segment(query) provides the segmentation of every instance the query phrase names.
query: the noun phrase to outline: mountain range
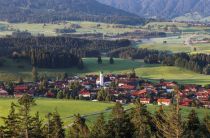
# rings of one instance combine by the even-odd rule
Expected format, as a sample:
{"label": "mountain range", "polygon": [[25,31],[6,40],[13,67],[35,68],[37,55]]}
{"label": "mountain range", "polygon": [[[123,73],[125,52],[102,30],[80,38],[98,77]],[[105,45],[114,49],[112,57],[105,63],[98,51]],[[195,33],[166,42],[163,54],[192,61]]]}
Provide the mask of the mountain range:
{"label": "mountain range", "polygon": [[97,0],[100,2],[108,5],[113,7],[128,11],[129,12],[136,14],[142,17],[171,19],[181,16],[183,16],[186,14],[192,14],[196,13],[196,17],[198,13],[199,15],[200,16],[205,17],[210,16],[210,0]]}
{"label": "mountain range", "polygon": [[67,20],[71,20],[92,21],[103,22],[116,23],[136,25],[137,24],[143,24],[145,20],[136,15],[119,9],[114,8],[110,6],[102,4],[95,0],[0,0],[0,20],[5,20],[11,22],[51,22]]}

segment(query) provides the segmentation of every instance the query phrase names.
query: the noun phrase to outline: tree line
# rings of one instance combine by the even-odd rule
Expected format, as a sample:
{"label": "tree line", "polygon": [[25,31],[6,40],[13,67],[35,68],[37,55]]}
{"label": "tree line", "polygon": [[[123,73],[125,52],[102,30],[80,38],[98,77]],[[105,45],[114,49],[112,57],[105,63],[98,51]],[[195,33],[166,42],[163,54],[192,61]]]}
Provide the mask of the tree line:
{"label": "tree line", "polygon": [[209,75],[210,73],[210,55],[204,54],[194,54],[182,53],[179,53],[175,54],[166,54],[152,55],[146,56],[144,60],[145,60],[146,63],[154,64],[161,63],[168,66],[175,66],[188,69],[198,73],[203,74]]}
{"label": "tree line", "polygon": [[77,66],[82,67],[83,63],[81,58],[86,57],[96,57],[100,56],[102,52],[108,52],[114,49],[121,47],[126,47],[130,45],[130,40],[118,40],[114,41],[102,40],[88,40],[62,36],[60,37],[48,37],[40,36],[38,37],[29,37],[25,38],[19,37],[14,37],[0,38],[0,56],[5,57],[11,57],[15,59],[21,58],[26,59],[34,66],[45,68],[60,68]]}
{"label": "tree line", "polygon": [[113,57],[116,57],[130,59],[143,59],[145,63],[150,64],[161,64],[169,66],[175,66],[188,69],[198,73],[209,75],[210,73],[210,55],[206,54],[201,54],[203,53],[198,54],[180,53],[176,53],[174,54],[168,51],[162,51],[137,48],[127,47],[123,47],[121,48],[115,49],[109,52],[109,55]]}
{"label": "tree line", "polygon": [[116,103],[114,107],[111,110],[110,118],[107,122],[104,115],[100,114],[92,126],[88,127],[85,116],[82,116],[79,114],[74,115],[74,120],[70,125],[65,126],[58,112],[48,113],[45,117],[47,118],[43,121],[40,117],[38,112],[33,115],[31,113],[31,108],[36,105],[35,100],[29,95],[25,95],[18,100],[17,104],[12,103],[10,109],[8,116],[2,118],[4,123],[0,127],[0,137],[4,138],[19,137],[31,138],[35,137],[44,138],[62,138],[66,137],[73,138],[114,138],[138,138],[136,137],[148,138],[154,137],[155,138],[188,138],[197,137],[208,138],[210,135],[210,118],[208,114],[204,117],[202,121],[198,118],[197,114],[193,108],[186,119],[182,118],[181,110],[178,104],[174,105],[167,110],[164,109],[164,107],[160,106],[159,110],[152,114],[148,111],[145,105],[143,105],[138,101],[135,102],[135,106],[129,110],[125,110],[123,106],[119,103]]}

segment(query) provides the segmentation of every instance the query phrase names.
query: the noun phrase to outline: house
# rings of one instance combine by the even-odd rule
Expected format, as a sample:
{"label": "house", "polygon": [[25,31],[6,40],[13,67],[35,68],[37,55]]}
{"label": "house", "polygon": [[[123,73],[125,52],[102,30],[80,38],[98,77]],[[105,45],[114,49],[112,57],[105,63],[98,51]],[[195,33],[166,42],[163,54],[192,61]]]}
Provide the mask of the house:
{"label": "house", "polygon": [[0,89],[0,96],[8,96],[8,92],[6,90]]}
{"label": "house", "polygon": [[157,100],[158,105],[164,105],[169,106],[171,103],[171,99],[167,99],[161,98]]}
{"label": "house", "polygon": [[145,89],[141,90],[140,90],[132,93],[132,96],[141,97],[145,97],[147,93],[147,90]]}
{"label": "house", "polygon": [[86,90],[83,90],[79,92],[79,97],[90,98],[91,97],[91,93],[90,92]]}
{"label": "house", "polygon": [[28,86],[23,85],[19,85],[15,87],[14,90],[15,93],[23,92],[27,92],[29,90]]}
{"label": "house", "polygon": [[182,106],[190,106],[190,105],[192,101],[192,100],[188,98],[185,98],[181,99],[181,100],[179,104]]}
{"label": "house", "polygon": [[150,104],[150,99],[148,98],[140,98],[140,103],[145,104]]}
{"label": "house", "polygon": [[135,86],[127,84],[123,84],[125,85],[121,85],[119,88],[127,90],[134,90],[135,88]]}

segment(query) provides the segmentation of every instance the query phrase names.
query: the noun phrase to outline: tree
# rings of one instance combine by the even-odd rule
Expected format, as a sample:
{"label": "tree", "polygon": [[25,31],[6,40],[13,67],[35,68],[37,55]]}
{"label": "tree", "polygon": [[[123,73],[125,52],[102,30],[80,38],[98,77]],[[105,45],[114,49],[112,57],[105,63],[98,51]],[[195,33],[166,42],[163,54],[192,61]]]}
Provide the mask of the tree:
{"label": "tree", "polygon": [[113,57],[110,57],[110,61],[109,59],[110,64],[114,64],[114,60]]}
{"label": "tree", "polygon": [[57,99],[63,99],[64,97],[63,91],[60,90],[57,94]]}
{"label": "tree", "polygon": [[185,130],[185,136],[190,138],[194,137],[198,137],[200,136],[199,131],[200,133],[200,122],[198,117],[195,111],[195,110],[192,109],[188,116],[188,118]]}
{"label": "tree", "polygon": [[80,68],[81,70],[84,69],[84,64],[82,58],[80,58],[77,66],[79,70]]}
{"label": "tree", "polygon": [[108,122],[107,127],[107,137],[113,137],[117,138],[126,137],[132,137],[133,133],[133,126],[131,122],[130,123],[130,119],[126,113],[125,115],[124,109],[121,104],[117,102],[115,106],[113,107],[111,117],[112,115],[112,119]]}
{"label": "tree", "polygon": [[78,115],[75,115],[75,120],[73,124],[69,127],[69,137],[72,138],[88,138],[90,133],[90,132],[87,125],[86,126],[85,120],[86,122],[85,118],[81,117],[78,113]]}
{"label": "tree", "polygon": [[205,138],[209,138],[210,136],[210,117],[207,113],[204,118],[201,126],[202,136]]}
{"label": "tree", "polygon": [[150,117],[148,116],[150,116],[148,111],[147,111],[145,106],[143,105],[138,101],[134,104],[136,104],[136,106],[133,110],[132,114],[131,121],[134,126],[135,130],[134,128],[134,137],[138,137],[145,138],[151,137],[151,125],[149,121]]}
{"label": "tree", "polygon": [[102,89],[99,90],[97,94],[97,100],[102,101],[107,101],[105,100],[110,97],[107,96],[109,96],[107,91],[106,90],[102,88]]}
{"label": "tree", "polygon": [[98,61],[97,59],[98,64],[102,64],[102,58],[100,57],[98,57]]}
{"label": "tree", "polygon": [[20,84],[23,84],[24,82],[23,78],[21,76],[18,80],[19,85]]}
{"label": "tree", "polygon": [[11,103],[9,115],[5,118],[3,118],[4,124],[4,137],[15,137],[19,136],[20,122],[21,121],[17,113],[16,112],[15,107],[17,106],[13,103]]}
{"label": "tree", "polygon": [[91,130],[90,137],[97,138],[105,138],[106,136],[106,123],[104,117],[104,115],[102,114],[100,114],[95,123],[94,124],[94,125]]}
{"label": "tree", "polygon": [[53,113],[52,116],[51,124],[52,126],[52,131],[51,136],[53,136],[55,138],[64,138],[65,136],[65,130],[63,128],[63,122],[61,120],[60,116],[57,111]]}
{"label": "tree", "polygon": [[33,118],[32,116],[31,130],[31,132],[30,137],[39,138],[44,138],[43,130],[41,129],[43,129],[42,126],[42,121],[40,119],[39,112],[37,112]]}
{"label": "tree", "polygon": [[32,77],[34,82],[36,82],[38,79],[38,73],[35,67],[33,65],[32,72]]}
{"label": "tree", "polygon": [[181,138],[183,136],[184,132],[184,124],[182,120],[182,117],[180,112],[179,101],[179,94],[177,90],[176,91],[176,105],[172,106],[174,107],[170,109],[171,110],[166,113],[168,114],[164,114],[165,116],[160,117],[164,120],[160,120],[154,119],[154,121],[155,125],[158,130],[158,131],[162,133],[163,137],[172,138],[176,137],[177,138]]}
{"label": "tree", "polygon": [[19,133],[23,133],[25,138],[29,138],[30,137],[32,122],[33,122],[32,120],[32,116],[31,118],[30,113],[31,107],[35,105],[35,100],[32,98],[33,97],[27,94],[23,95],[19,100],[18,98],[19,110],[18,116],[19,115],[21,121],[20,122],[20,127],[22,132]]}

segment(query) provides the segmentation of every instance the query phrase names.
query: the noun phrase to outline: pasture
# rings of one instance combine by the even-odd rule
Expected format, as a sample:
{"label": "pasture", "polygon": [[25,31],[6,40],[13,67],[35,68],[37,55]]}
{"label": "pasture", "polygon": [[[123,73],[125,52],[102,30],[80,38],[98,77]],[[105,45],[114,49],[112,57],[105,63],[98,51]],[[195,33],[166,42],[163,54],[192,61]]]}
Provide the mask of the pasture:
{"label": "pasture", "polygon": [[56,29],[72,28],[71,27],[71,25],[74,24],[80,25],[80,28],[76,28],[76,34],[95,33],[103,33],[107,35],[119,34],[127,32],[131,32],[140,28],[137,26],[125,26],[122,28],[117,25],[104,23],[94,22],[90,22],[82,21],[84,22],[76,21],[67,21],[69,22],[54,23],[56,24],[48,23],[44,24],[38,23],[16,23],[0,22],[0,26],[7,26],[7,30],[1,30],[0,28],[0,36],[5,36],[11,34],[12,34],[13,31],[18,30],[22,31],[26,31],[26,30],[34,35],[43,34],[46,36],[55,36],[60,35],[56,33]]}
{"label": "pasture", "polygon": [[[129,73],[133,67],[136,71],[137,75],[142,78],[147,79],[154,81],[158,81],[161,79],[163,79],[172,81],[176,81],[180,83],[189,83],[205,85],[206,84],[210,84],[210,77],[207,75],[198,74],[188,70],[182,68],[165,66],[159,65],[160,64],[155,65],[145,64],[142,60],[138,60],[134,61],[133,60],[115,59],[114,58],[115,62],[113,65],[109,63],[109,58],[102,58],[103,62],[101,65],[97,64],[97,58],[85,58],[83,59],[85,67],[82,71],[77,68],[57,69],[38,69],[39,76],[43,76],[44,74],[49,77],[51,78],[55,78],[61,74],[62,73],[67,73],[70,75],[77,75],[94,74],[98,74],[100,70],[101,71],[105,73]],[[21,77],[26,81],[30,81],[32,80],[32,76],[31,72],[32,68],[28,63],[22,61],[16,62],[10,59],[6,59],[6,61],[3,67],[0,67],[0,80],[5,81],[16,81]],[[22,68],[17,67],[22,65]]]}
{"label": "pasture", "polygon": [[[104,114],[107,120],[110,118],[110,114],[111,110],[110,110],[114,105],[114,103],[106,103],[98,102],[84,101],[68,100],[48,99],[36,99],[36,105],[32,107],[32,111],[31,113],[32,115],[36,113],[38,111],[42,119],[46,119],[45,117],[49,112],[53,112],[57,110],[61,117],[64,123],[64,125],[67,125],[73,121],[73,115],[78,114],[82,115],[82,116],[90,114],[99,113],[104,112]],[[0,102],[0,116],[3,117],[7,116],[9,112],[11,102],[17,103],[17,99],[2,99],[1,97]],[[195,109],[200,119],[202,119],[205,115],[210,113],[210,110],[199,108],[182,107],[181,112],[184,118],[186,118],[191,110],[191,109]],[[98,115],[99,114],[95,115],[91,115],[86,117],[87,121],[87,124],[90,126],[94,123]],[[147,107],[150,112],[153,113],[159,109],[159,106],[155,105],[148,105]],[[133,107],[135,105],[131,104],[123,107],[126,109],[128,109]],[[164,107],[164,108],[167,112],[169,107]],[[3,124],[2,120],[0,120],[0,124]]]}
{"label": "pasture", "polygon": [[[174,53],[184,52],[193,53],[210,53],[210,43],[191,44],[186,44],[185,42],[193,35],[186,34],[185,35],[179,36],[170,37],[162,38],[154,38],[150,39],[143,43],[141,43],[138,45],[136,45],[140,48],[142,48],[153,49],[163,51],[170,51]],[[206,37],[206,38],[210,38],[210,36],[209,35],[205,35],[201,37],[203,38]],[[168,43],[163,43],[165,41]],[[194,50],[195,49],[197,50]]]}

